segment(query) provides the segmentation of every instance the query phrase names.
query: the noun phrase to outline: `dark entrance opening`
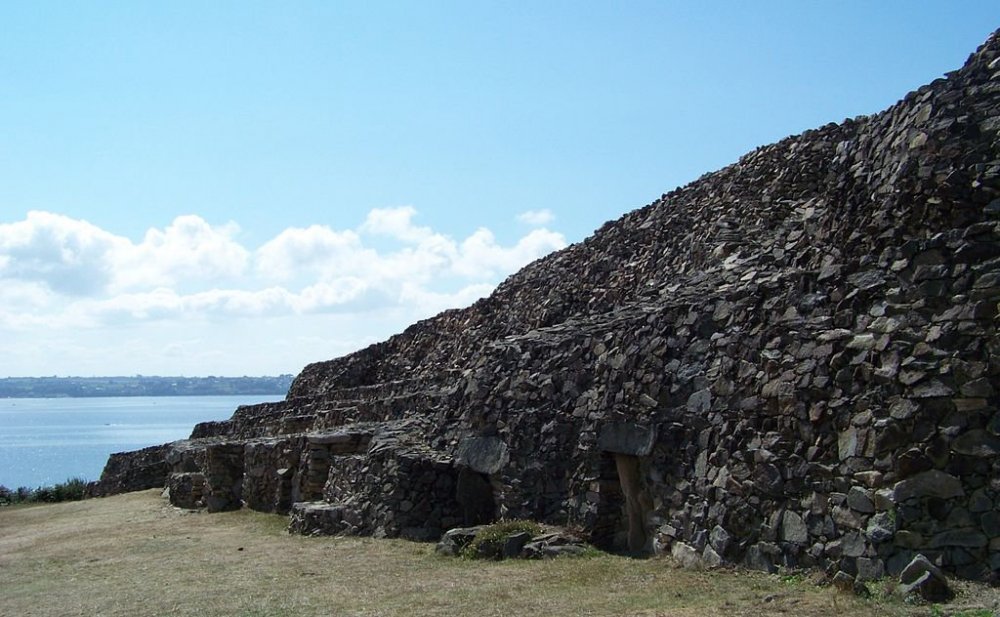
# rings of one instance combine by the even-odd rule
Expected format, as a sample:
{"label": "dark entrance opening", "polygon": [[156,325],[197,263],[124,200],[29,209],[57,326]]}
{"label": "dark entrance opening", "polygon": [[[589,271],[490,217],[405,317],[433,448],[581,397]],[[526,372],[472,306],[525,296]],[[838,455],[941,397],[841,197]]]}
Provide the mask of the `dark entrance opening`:
{"label": "dark entrance opening", "polygon": [[306,458],[306,471],[302,489],[302,500],[307,501],[318,501],[323,499],[323,491],[327,482],[332,459],[329,447],[322,444],[310,443],[308,454]]}
{"label": "dark entrance opening", "polygon": [[497,508],[492,485],[488,476],[465,466],[460,465],[456,485],[456,500],[460,507],[464,526],[470,526],[489,523],[495,521]]}
{"label": "dark entrance opening", "polygon": [[592,534],[592,540],[596,546],[605,550],[633,555],[645,555],[651,551],[651,541],[645,521],[652,508],[652,502],[647,493],[642,478],[640,457],[621,453],[602,452],[600,461],[597,488],[598,495],[597,516]]}

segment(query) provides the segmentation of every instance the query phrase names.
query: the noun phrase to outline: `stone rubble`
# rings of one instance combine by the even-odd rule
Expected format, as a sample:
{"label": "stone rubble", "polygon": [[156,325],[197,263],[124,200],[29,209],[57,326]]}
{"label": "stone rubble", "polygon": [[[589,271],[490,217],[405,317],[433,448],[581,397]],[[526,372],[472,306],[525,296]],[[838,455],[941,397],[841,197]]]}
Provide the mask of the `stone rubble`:
{"label": "stone rubble", "polygon": [[[499,560],[516,558],[527,559],[541,559],[568,556],[578,556],[586,554],[590,548],[578,538],[564,530],[549,529],[537,534],[533,534],[523,531],[506,534],[501,541],[481,544],[476,550],[475,557],[481,559]],[[435,549],[438,554],[453,557],[461,555],[463,550],[472,543],[480,532],[487,528],[484,524],[479,526],[454,528],[444,533]]]}
{"label": "stone rubble", "polygon": [[933,567],[964,578],[997,582],[1000,569],[1000,340],[996,328],[1000,293],[1000,36],[996,32],[961,68],[907,95],[883,113],[832,124],[765,146],[604,226],[590,238],[528,265],[468,309],[447,311],[354,354],[305,367],[282,402],[240,407],[228,421],[200,424],[188,440],[112,457],[93,495],[169,484],[173,503],[217,510],[242,506],[291,514],[291,530],[300,533],[365,534],[435,540],[448,530],[506,517],[582,528],[594,545],[611,550],[672,553],[710,565],[737,563],[756,569],[821,568],[846,585],[905,572],[919,554]]}

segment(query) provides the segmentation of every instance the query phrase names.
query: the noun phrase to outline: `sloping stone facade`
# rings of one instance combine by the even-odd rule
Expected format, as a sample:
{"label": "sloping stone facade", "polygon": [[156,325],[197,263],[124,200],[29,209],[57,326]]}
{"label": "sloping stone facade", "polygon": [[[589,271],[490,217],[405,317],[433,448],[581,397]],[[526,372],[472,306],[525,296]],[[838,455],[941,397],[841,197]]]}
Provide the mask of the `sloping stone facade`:
{"label": "sloping stone facade", "polygon": [[163,486],[172,472],[171,497],[178,504],[192,503],[184,487],[198,487],[198,501],[213,510],[240,506],[292,514],[295,531],[438,538],[447,528],[508,516],[578,527],[599,546],[622,551],[697,554],[708,563],[734,562],[770,571],[780,566],[821,567],[862,580],[900,572],[917,552],[961,577],[996,581],[1000,567],[1000,340],[996,331],[1000,295],[1000,35],[994,34],[960,69],[917,90],[883,113],[822,127],[762,148],[599,229],[590,239],[528,265],[475,305],[416,323],[399,335],[348,356],[307,366],[282,402],[239,408],[230,420],[197,426],[190,440],[111,460],[97,492],[137,489],[136,477]]}

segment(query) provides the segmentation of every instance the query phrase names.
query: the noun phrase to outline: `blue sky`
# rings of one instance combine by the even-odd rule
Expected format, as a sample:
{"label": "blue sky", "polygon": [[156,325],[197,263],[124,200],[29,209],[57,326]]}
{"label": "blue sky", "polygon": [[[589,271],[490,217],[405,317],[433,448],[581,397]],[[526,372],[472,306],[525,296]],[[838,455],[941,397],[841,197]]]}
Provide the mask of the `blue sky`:
{"label": "blue sky", "polygon": [[233,375],[296,372],[306,363],[340,355],[395,333],[414,320],[473,301],[528,261],[589,235],[596,227],[765,143],[832,121],[880,111],[912,89],[958,67],[1000,22],[997,2],[664,2],[449,3],[205,2],[0,3],[0,375],[135,374]]}

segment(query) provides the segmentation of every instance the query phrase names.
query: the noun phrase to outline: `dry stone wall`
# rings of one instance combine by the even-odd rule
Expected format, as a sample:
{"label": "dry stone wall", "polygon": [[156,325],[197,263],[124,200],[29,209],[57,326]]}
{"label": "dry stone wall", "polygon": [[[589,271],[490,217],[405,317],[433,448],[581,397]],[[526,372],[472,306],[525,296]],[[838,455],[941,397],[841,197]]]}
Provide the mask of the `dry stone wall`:
{"label": "dry stone wall", "polygon": [[1000,298],[1000,36],[995,34],[958,70],[917,90],[883,113],[830,124],[762,148],[605,226],[584,242],[532,263],[468,309],[447,311],[366,350],[305,368],[283,402],[239,408],[229,421],[199,425],[190,440],[111,460],[101,490],[129,489],[173,471],[170,498],[216,509],[246,505],[292,514],[291,529],[303,533],[354,533],[435,539],[450,526],[474,525],[503,515],[577,527],[597,545],[622,552],[667,552],[709,564],[741,563],[754,568],[818,567],[849,581],[899,573],[918,552],[937,566],[963,577],[997,581],[1000,570],[1000,344],[996,311]]}

